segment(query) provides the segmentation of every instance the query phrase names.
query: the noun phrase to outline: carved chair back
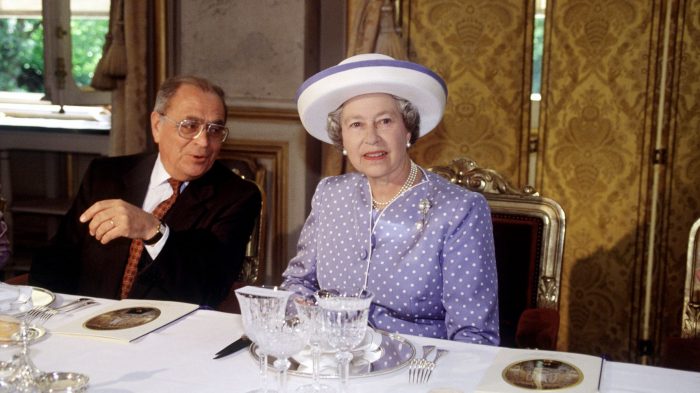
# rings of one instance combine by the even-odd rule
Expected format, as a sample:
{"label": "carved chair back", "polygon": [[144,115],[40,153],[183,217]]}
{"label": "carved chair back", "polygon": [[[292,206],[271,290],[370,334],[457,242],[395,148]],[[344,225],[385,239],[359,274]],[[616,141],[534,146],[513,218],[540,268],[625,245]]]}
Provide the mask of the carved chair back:
{"label": "carved chair back", "polygon": [[254,227],[246,247],[246,253],[239,276],[233,285],[227,298],[216,308],[220,311],[239,313],[240,309],[234,291],[238,288],[248,285],[260,286],[264,283],[266,262],[265,256],[266,250],[266,222],[267,222],[265,189],[266,175],[266,169],[251,158],[232,155],[222,151],[218,160],[226,165],[235,173],[245,180],[253,182],[259,189],[262,199],[259,218]]}
{"label": "carved chair back", "polygon": [[675,335],[665,338],[659,360],[659,366],[695,372],[700,372],[700,217],[693,224],[690,229],[687,255],[686,276],[684,298],[681,321],[681,337]]}
{"label": "carved chair back", "polygon": [[[525,310],[539,308],[558,310],[561,272],[565,231],[565,215],[560,205],[549,198],[541,197],[535,189],[528,186],[520,190],[512,187],[504,177],[493,169],[479,167],[476,162],[468,158],[457,158],[448,165],[429,168],[433,172],[439,174],[456,184],[484,195],[491,209],[498,274],[501,346],[516,347],[516,333],[521,315]],[[558,312],[557,315],[556,330],[558,330]],[[553,340],[556,341],[556,331]]]}
{"label": "carved chair back", "polygon": [[687,255],[687,262],[685,286],[682,320],[681,336],[684,338],[696,338],[700,339],[700,218],[693,223],[690,231]]}

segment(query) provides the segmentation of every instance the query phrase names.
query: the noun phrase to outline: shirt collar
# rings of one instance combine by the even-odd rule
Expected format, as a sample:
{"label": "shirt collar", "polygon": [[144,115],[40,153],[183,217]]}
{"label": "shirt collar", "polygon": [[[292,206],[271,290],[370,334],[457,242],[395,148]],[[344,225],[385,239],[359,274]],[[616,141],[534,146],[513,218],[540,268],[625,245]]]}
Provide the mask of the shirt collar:
{"label": "shirt collar", "polygon": [[165,169],[163,164],[161,160],[161,156],[159,153],[151,174],[150,181],[150,188],[156,187],[166,182],[171,177]]}
{"label": "shirt collar", "polygon": [[[164,166],[162,162],[160,153],[159,153],[156,160],[151,174],[149,186],[150,189],[155,188],[163,184],[167,184],[167,180],[172,177],[167,171]],[[182,191],[189,182],[187,181],[181,185],[180,190]]]}

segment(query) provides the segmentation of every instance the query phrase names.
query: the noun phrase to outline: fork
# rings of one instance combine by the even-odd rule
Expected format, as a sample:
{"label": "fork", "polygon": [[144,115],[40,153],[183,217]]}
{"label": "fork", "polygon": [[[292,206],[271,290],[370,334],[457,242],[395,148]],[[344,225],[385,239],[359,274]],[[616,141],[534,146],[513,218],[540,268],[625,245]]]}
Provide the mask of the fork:
{"label": "fork", "polygon": [[409,365],[409,383],[418,383],[419,380],[422,379],[421,376],[425,369],[425,365],[428,363],[427,356],[437,347],[430,345],[426,345],[428,346],[423,346],[423,357],[420,359],[413,358]]}
{"label": "fork", "polygon": [[423,379],[418,383],[426,383],[430,379],[432,372],[436,365],[438,359],[443,356],[447,354],[449,351],[444,349],[438,349],[435,357],[432,361],[428,361],[426,367],[427,372],[423,374]]}
{"label": "fork", "polygon": [[45,313],[49,313],[55,310],[61,310],[82,302],[87,301],[92,299],[84,298],[80,298],[78,299],[58,307],[52,308],[47,305],[37,307],[33,308],[27,312],[16,315],[17,318],[21,318],[29,322],[41,316]]}
{"label": "fork", "polygon": [[89,305],[96,304],[97,302],[89,298],[81,298],[79,299],[56,308],[51,308],[47,306],[40,307],[30,310],[24,317],[27,323],[35,321],[42,325],[51,318],[57,314],[64,313],[76,310]]}

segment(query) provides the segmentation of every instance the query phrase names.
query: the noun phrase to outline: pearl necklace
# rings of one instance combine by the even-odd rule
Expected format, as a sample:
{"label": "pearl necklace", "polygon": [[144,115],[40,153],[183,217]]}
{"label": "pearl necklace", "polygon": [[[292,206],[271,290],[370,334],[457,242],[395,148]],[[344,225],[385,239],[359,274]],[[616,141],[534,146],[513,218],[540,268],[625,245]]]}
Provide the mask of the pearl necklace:
{"label": "pearl necklace", "polygon": [[386,202],[377,202],[372,195],[372,205],[374,209],[380,210],[387,206],[393,202],[401,195],[411,187],[412,187],[414,183],[418,173],[418,167],[412,160],[409,174],[405,182],[397,194],[395,194],[393,198]]}

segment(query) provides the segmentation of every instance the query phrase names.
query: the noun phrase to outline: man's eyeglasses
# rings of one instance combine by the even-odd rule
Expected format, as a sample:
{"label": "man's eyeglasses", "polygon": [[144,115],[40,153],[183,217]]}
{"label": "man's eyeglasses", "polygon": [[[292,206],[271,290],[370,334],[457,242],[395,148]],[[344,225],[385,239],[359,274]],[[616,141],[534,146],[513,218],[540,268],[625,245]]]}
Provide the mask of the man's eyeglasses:
{"label": "man's eyeglasses", "polygon": [[201,135],[202,131],[206,129],[206,135],[212,138],[216,141],[221,142],[225,141],[229,131],[227,127],[223,125],[214,123],[206,123],[199,120],[191,119],[185,119],[180,121],[176,121],[166,116],[165,114],[159,113],[160,116],[174,123],[177,127],[177,131],[178,135],[186,139],[196,139]]}

